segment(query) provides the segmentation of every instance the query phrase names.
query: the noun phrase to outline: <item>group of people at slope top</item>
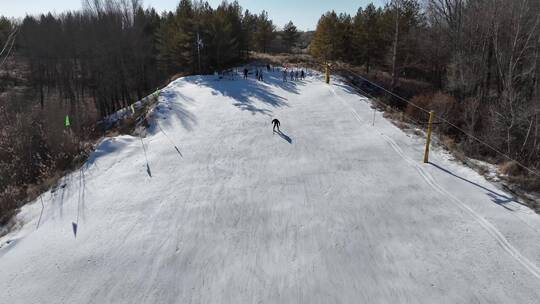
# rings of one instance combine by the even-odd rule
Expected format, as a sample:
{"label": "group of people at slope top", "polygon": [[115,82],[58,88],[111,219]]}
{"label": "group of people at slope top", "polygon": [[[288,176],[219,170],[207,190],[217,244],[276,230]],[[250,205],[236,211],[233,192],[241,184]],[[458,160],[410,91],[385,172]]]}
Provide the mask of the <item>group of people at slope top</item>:
{"label": "group of people at slope top", "polygon": [[293,81],[298,81],[299,79],[304,80],[305,78],[305,73],[303,69],[301,71],[295,70],[296,71],[290,70],[290,73],[286,67],[283,71],[283,82],[287,82],[287,78],[289,74],[290,76],[290,80]]}
{"label": "group of people at slope top", "polygon": [[[255,75],[256,79],[260,81],[264,81],[263,74],[263,69],[256,68],[255,71]],[[246,68],[244,68],[243,73],[244,79],[246,79],[248,78],[249,70]],[[267,71],[270,72],[272,71],[272,67],[268,63],[266,66]]]}
{"label": "group of people at slope top", "polygon": [[[291,70],[290,73],[286,67],[283,71],[283,81],[286,82],[289,74],[291,81],[297,80],[301,79],[304,80],[306,75],[303,69],[302,71],[294,70],[296,71]],[[273,132],[280,133],[280,121],[276,118],[271,121],[273,128]],[[256,79],[263,82],[263,69],[256,68],[255,73]],[[249,70],[246,68],[244,68],[243,73],[244,79],[248,79]],[[268,64],[266,66],[267,71],[270,72],[272,71],[272,67]]]}

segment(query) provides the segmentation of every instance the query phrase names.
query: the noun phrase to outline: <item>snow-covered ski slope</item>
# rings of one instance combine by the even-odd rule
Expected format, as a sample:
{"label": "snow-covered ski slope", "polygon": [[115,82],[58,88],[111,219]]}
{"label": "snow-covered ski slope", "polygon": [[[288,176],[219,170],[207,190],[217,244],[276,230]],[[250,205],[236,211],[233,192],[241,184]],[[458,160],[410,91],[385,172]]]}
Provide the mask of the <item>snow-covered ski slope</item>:
{"label": "snow-covered ski slope", "polygon": [[[435,149],[430,157],[433,164],[422,164],[423,140],[402,132],[378,113],[372,127],[373,112],[368,101],[336,79],[326,86],[321,75],[312,74],[304,81],[282,83],[280,73],[265,73],[265,83],[243,79],[215,81],[214,76],[179,78],[163,90],[147,136],[143,140],[126,135],[104,140],[84,167],[64,178],[65,186],[42,195],[44,209],[40,220],[41,200],[25,206],[18,217],[24,227],[0,239],[0,303],[540,303],[540,217],[466,167],[453,162],[443,151]],[[280,119],[283,135],[273,134],[270,122],[273,117]],[[71,223],[79,224],[75,239]]]}

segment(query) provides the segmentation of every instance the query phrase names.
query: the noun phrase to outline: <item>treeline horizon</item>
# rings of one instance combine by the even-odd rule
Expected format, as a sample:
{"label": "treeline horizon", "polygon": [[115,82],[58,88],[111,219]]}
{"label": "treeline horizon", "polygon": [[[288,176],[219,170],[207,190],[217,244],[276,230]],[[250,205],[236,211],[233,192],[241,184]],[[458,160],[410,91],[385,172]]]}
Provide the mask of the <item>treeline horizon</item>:
{"label": "treeline horizon", "polygon": [[[249,51],[291,51],[298,39],[298,31],[292,21],[285,25],[281,35],[277,35],[276,27],[265,11],[255,14],[241,8],[237,1],[231,2],[223,1],[215,10],[205,1],[180,0],[176,11],[166,11],[159,14],[152,8],[144,9],[140,0],[129,1],[117,0],[85,0],[82,10],[66,12],[54,15],[50,13],[37,16],[26,16],[21,22],[17,42],[18,54],[29,60],[32,78],[31,82],[40,95],[40,105],[44,106],[44,89],[57,88],[64,98],[76,103],[80,98],[91,97],[102,117],[110,114],[153,91],[169,77],[178,74],[212,73],[249,60]],[[279,46],[274,44],[279,37]]]}
{"label": "treeline horizon", "polygon": [[[0,103],[0,225],[7,220],[20,201],[28,197],[34,185],[46,185],[83,161],[92,141],[104,134],[96,125],[101,119],[147,96],[166,83],[171,77],[220,71],[249,61],[250,51],[267,52],[289,52],[296,47],[301,34],[291,21],[279,31],[266,12],[253,13],[244,9],[236,2],[223,2],[214,8],[204,1],[179,0],[176,10],[159,13],[153,8],[144,8],[141,0],[86,0],[80,10],[26,17],[17,22],[0,16],[0,48],[7,46],[0,57]],[[64,126],[65,116],[69,116],[70,128]]]}

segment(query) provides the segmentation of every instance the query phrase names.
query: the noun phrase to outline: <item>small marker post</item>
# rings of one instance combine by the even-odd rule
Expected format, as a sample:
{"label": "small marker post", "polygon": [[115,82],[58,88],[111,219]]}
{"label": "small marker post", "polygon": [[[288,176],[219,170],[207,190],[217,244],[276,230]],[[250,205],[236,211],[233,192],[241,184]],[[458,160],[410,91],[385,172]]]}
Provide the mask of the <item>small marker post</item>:
{"label": "small marker post", "polygon": [[78,224],[74,222],[72,222],[72,229],[75,239],[77,236],[77,232]]}

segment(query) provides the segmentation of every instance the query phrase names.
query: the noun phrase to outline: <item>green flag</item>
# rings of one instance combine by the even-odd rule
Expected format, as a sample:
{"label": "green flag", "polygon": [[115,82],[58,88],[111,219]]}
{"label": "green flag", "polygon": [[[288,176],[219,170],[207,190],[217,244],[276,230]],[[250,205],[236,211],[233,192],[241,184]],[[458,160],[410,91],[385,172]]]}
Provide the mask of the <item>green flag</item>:
{"label": "green flag", "polygon": [[66,115],[65,120],[65,127],[70,127],[70,122],[69,115]]}

